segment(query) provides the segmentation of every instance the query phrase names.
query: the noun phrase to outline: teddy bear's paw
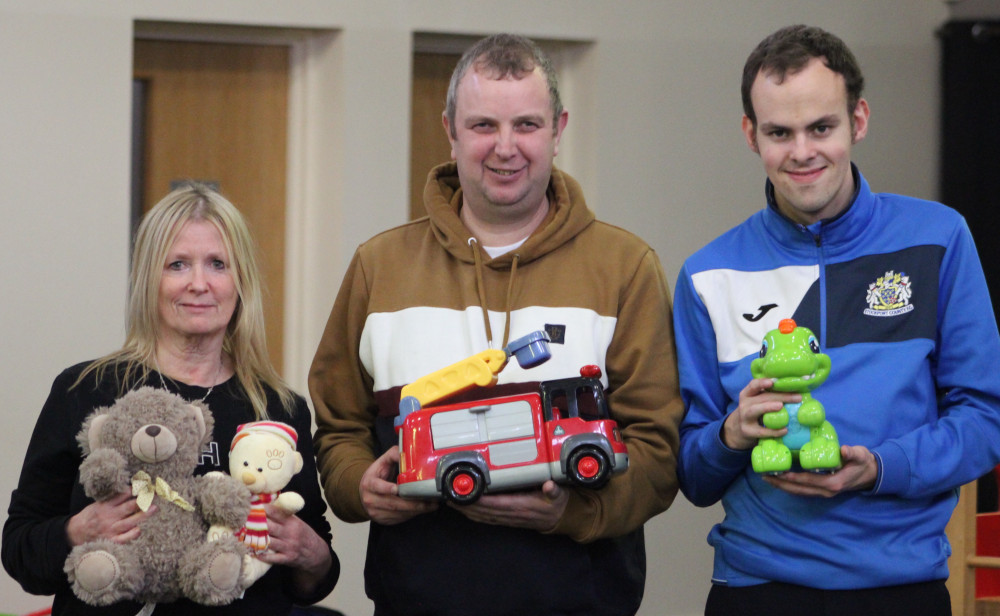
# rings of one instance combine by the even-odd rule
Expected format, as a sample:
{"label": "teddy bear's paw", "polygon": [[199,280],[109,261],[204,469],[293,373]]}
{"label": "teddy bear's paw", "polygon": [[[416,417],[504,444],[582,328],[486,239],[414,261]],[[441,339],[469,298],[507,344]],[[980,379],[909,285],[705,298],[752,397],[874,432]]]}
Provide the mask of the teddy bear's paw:
{"label": "teddy bear's paw", "polygon": [[210,562],[208,568],[208,577],[210,582],[215,588],[221,592],[226,592],[231,590],[236,587],[240,579],[242,559],[238,554],[228,552],[217,554]]}
{"label": "teddy bear's paw", "polygon": [[80,560],[76,569],[76,581],[86,591],[97,594],[108,590],[116,580],[120,578],[121,572],[119,563],[113,555],[105,551],[101,550],[84,555]]}
{"label": "teddy bear's paw", "polygon": [[141,583],[141,580],[133,580],[124,574],[122,565],[117,557],[109,551],[102,549],[94,549],[82,552],[78,547],[75,552],[71,554],[66,570],[74,592],[80,599],[91,605],[102,606],[114,603],[124,598],[132,598],[136,583]]}
{"label": "teddy bear's paw", "polygon": [[206,605],[225,605],[242,595],[246,587],[242,582],[245,548],[232,537],[224,537],[218,541],[201,544],[185,554],[178,572],[184,594],[193,601]]}
{"label": "teddy bear's paw", "polygon": [[271,565],[262,561],[251,555],[245,555],[243,561],[243,573],[241,577],[241,583],[244,588],[249,587],[261,577],[270,569]]}
{"label": "teddy bear's paw", "polygon": [[278,496],[275,504],[288,513],[294,514],[300,511],[304,506],[304,500],[302,496],[294,492],[284,492]]}
{"label": "teddy bear's paw", "polygon": [[211,542],[219,541],[224,537],[229,537],[234,536],[234,532],[232,528],[222,525],[211,525],[207,533],[207,540]]}

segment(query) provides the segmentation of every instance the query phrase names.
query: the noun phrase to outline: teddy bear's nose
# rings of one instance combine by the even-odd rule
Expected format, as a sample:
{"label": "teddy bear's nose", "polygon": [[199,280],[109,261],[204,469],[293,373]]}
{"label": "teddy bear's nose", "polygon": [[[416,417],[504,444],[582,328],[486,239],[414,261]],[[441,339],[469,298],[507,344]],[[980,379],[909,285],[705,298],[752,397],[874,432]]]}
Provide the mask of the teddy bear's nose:
{"label": "teddy bear's nose", "polygon": [[156,437],[161,431],[161,427],[156,425],[150,425],[145,428],[145,433],[151,437]]}

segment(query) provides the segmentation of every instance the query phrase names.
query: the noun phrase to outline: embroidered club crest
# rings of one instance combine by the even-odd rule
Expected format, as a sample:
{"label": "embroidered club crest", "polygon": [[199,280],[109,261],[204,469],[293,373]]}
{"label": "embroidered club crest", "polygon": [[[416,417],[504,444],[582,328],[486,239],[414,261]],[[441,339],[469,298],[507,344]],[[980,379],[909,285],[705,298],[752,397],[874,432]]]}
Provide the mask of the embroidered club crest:
{"label": "embroidered club crest", "polygon": [[910,302],[912,290],[909,278],[904,272],[897,273],[891,270],[869,285],[866,298],[869,308],[864,310],[864,315],[880,317],[888,317],[900,315],[911,311],[915,308]]}

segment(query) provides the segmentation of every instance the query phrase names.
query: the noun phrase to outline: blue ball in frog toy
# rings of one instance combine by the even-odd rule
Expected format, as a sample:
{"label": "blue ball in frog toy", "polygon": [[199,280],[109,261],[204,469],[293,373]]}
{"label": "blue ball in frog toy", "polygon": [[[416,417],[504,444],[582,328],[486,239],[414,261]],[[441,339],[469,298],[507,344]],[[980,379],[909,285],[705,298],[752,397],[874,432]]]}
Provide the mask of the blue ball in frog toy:
{"label": "blue ball in frog toy", "polygon": [[780,437],[760,439],[750,455],[754,472],[772,474],[791,470],[796,461],[803,470],[818,472],[832,472],[841,467],[840,446],[836,431],[827,419],[824,406],[809,393],[823,384],[829,375],[831,364],[829,356],[820,352],[818,341],[812,331],[804,327],[798,327],[793,319],[782,319],[778,328],[767,333],[764,338],[759,357],[751,362],[751,371],[754,378],[773,379],[772,391],[801,393],[802,401],[796,404],[786,403],[780,411],[765,413],[762,418],[763,426],[772,429],[787,428],[787,433]]}

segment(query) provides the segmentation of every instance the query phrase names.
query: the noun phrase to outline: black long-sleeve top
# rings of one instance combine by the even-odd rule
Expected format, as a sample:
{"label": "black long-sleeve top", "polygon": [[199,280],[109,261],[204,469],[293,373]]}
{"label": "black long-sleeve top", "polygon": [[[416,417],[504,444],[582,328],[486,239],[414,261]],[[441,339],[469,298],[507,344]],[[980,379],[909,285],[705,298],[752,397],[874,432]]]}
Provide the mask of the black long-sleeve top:
{"label": "black long-sleeve top", "polygon": [[[0,550],[4,568],[29,594],[54,595],[53,616],[94,614],[132,616],[142,610],[142,604],[124,601],[111,606],[95,607],[83,603],[73,594],[63,567],[71,549],[64,529],[69,519],[91,502],[79,482],[79,468],[84,456],[76,439],[85,418],[98,407],[111,406],[121,392],[117,376],[109,369],[100,384],[91,376],[73,388],[87,362],[64,370],[56,379],[40,414],[27,449],[17,488],[12,494]],[[275,565],[240,598],[227,606],[209,607],[185,600],[156,605],[156,616],[282,615],[290,612],[294,603],[301,605],[318,602],[333,590],[339,576],[340,562],[331,548],[333,563],[326,580],[308,597],[294,591],[289,568]],[[204,399],[215,420],[214,436],[194,474],[200,475],[212,471],[228,472],[229,445],[239,424],[256,420],[251,405],[235,377],[211,389],[176,382],[152,372],[145,381],[132,384],[131,389],[142,385],[165,388],[191,401]],[[291,424],[299,433],[298,446],[304,461],[303,469],[293,477],[286,489],[303,495],[305,506],[298,514],[329,546],[333,536],[325,515],[326,505],[320,491],[311,435],[311,415],[304,398],[296,396],[295,413],[290,417],[284,410],[275,391],[267,389],[269,418]]]}

